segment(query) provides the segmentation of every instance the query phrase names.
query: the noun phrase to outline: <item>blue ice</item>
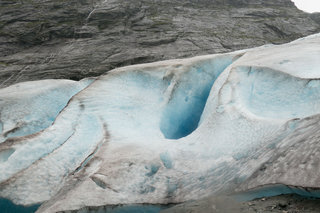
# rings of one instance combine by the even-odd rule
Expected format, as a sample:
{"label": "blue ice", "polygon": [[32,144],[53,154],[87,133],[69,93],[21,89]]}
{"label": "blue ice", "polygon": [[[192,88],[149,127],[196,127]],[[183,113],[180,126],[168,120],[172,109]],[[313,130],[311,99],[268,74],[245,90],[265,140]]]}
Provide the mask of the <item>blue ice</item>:
{"label": "blue ice", "polygon": [[222,72],[232,63],[233,59],[231,56],[225,56],[216,58],[206,61],[202,61],[190,68],[190,70],[184,74],[181,78],[173,93],[170,101],[163,112],[160,125],[160,129],[165,137],[168,139],[178,139],[186,136],[193,132],[197,127],[208,98],[212,85]]}
{"label": "blue ice", "polygon": [[245,103],[247,108],[253,113],[259,116],[280,119],[285,119],[306,117],[315,114],[320,113],[320,80],[311,80],[298,78],[282,72],[266,68],[253,67],[253,68],[244,67],[242,68],[238,68],[238,74],[241,80],[239,89],[241,96],[241,100]]}

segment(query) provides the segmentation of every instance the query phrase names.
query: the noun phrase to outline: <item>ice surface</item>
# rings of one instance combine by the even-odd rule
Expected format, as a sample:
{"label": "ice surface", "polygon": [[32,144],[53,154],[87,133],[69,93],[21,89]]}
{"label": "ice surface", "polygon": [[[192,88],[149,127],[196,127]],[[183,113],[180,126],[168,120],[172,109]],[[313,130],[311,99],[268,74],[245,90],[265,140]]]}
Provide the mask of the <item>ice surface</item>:
{"label": "ice surface", "polygon": [[0,151],[0,161],[1,163],[7,161],[10,156],[15,152],[15,150],[11,148],[3,150]]}
{"label": "ice surface", "polygon": [[66,106],[71,97],[89,85],[93,81],[90,79],[86,79],[79,82],[75,82],[67,80],[48,80],[28,82],[24,82],[0,90],[0,117],[1,123],[0,134],[0,143],[4,141],[5,139],[13,137],[29,135],[40,131],[51,125],[60,111]]}
{"label": "ice surface", "polygon": [[[239,191],[245,191],[248,189],[254,189],[269,184],[280,183],[289,186],[295,186],[306,191],[310,194],[318,197],[320,196],[319,189],[319,159],[320,149],[319,145],[320,133],[318,127],[320,119],[319,115],[315,115],[299,120],[295,120],[295,131],[293,131],[288,134],[275,145],[274,149],[263,149],[264,153],[258,156],[257,159],[263,161],[259,169],[256,170],[255,174],[242,183],[238,190]],[[270,156],[267,158],[264,156]]]}
{"label": "ice surface", "polygon": [[204,108],[212,86],[214,82],[221,73],[228,66],[234,61],[231,55],[215,57],[213,60],[201,61],[196,63],[182,76],[178,80],[174,78],[168,80],[169,87],[173,86],[169,102],[166,106],[161,119],[160,128],[165,137],[169,139],[176,139],[187,136],[189,134],[197,128],[198,124]]}
{"label": "ice surface", "polygon": [[[316,192],[319,187],[319,162],[318,128],[320,104],[320,35],[314,35],[288,44],[276,46],[271,45],[225,54],[203,56],[187,59],[173,60],[120,68],[107,73],[93,82],[45,81],[22,83],[23,92],[16,85],[0,90],[2,144],[0,142],[0,196],[7,198],[18,204],[28,205],[48,201],[40,207],[39,212],[50,212],[83,209],[87,206],[94,207],[123,204],[166,204],[201,198],[208,195],[235,191],[240,192],[257,189],[262,186],[281,183],[291,188],[300,187],[304,190],[311,189]],[[281,193],[283,188],[272,187],[249,195],[257,196]],[[44,84],[50,85],[41,95],[35,87]]]}
{"label": "ice surface", "polygon": [[238,83],[239,92],[238,91],[242,104],[251,112],[258,116],[279,119],[285,119],[306,117],[320,112],[320,80],[316,79],[300,79],[278,71],[266,68],[254,67],[241,67],[232,73],[234,79],[235,78],[242,79]]}

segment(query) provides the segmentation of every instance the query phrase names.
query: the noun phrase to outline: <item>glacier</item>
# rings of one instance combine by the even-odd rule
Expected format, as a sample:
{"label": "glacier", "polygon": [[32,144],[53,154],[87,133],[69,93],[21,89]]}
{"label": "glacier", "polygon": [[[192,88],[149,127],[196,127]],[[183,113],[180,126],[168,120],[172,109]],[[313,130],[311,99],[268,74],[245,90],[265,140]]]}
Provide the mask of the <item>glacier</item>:
{"label": "glacier", "polygon": [[179,203],[213,194],[234,194],[245,199],[288,193],[319,197],[320,165],[319,124],[320,116],[320,33],[282,45],[268,45],[229,53],[210,55],[129,66],[115,69],[95,79],[85,79],[78,82],[67,80],[48,80],[20,83],[0,90],[0,197],[7,199],[18,205],[30,206],[42,204],[38,212],[62,212],[102,206]]}

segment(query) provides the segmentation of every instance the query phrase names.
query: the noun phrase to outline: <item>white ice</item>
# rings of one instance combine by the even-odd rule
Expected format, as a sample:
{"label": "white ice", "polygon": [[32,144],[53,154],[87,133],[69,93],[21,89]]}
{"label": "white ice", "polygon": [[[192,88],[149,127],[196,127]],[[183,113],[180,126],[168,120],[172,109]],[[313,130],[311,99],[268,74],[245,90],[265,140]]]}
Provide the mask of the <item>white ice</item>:
{"label": "white ice", "polygon": [[40,131],[51,125],[60,111],[66,106],[71,97],[90,84],[93,81],[90,79],[86,79],[79,82],[75,82],[68,80],[48,80],[28,82],[19,83],[0,90],[0,109],[1,113],[0,118],[1,123],[0,134],[0,143],[4,141],[5,139],[13,137],[29,135]]}
{"label": "white ice", "polygon": [[[200,198],[212,194],[254,189],[264,185],[280,183],[308,188],[320,188],[317,181],[320,174],[317,162],[320,158],[317,151],[320,147],[310,135],[316,128],[316,115],[320,113],[320,35],[318,34],[283,45],[271,45],[225,54],[210,55],[186,59],[174,60],[132,66],[116,69],[100,77],[88,86],[84,83],[83,87],[60,89],[58,95],[49,89],[44,98],[37,96],[31,82],[25,82],[33,88],[25,91],[29,99],[19,99],[20,104],[1,109],[3,141],[0,145],[0,196],[11,199],[16,203],[25,205],[49,201],[40,208],[39,212],[52,212],[77,209],[87,206],[95,206],[137,203],[171,203]],[[16,85],[0,90],[0,94],[6,94],[1,103],[7,103],[16,97]],[[296,174],[304,176],[295,169],[302,166],[307,177],[290,178]],[[312,154],[312,160],[300,165],[301,156],[307,159],[308,152]],[[3,134],[19,126],[17,133]],[[313,122],[307,123],[310,115]],[[26,117],[34,118],[31,123]],[[51,115],[45,114],[47,108]],[[19,125],[19,119],[25,123]],[[314,127],[310,131],[308,125]],[[300,139],[292,140],[293,136]]]}

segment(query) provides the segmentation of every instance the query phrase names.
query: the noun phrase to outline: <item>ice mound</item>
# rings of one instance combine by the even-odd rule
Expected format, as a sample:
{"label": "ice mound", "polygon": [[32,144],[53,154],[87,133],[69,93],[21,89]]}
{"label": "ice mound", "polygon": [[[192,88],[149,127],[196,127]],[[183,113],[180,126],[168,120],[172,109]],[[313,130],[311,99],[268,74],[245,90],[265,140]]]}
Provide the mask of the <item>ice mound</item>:
{"label": "ice mound", "polygon": [[[261,196],[268,189],[257,191],[261,187],[279,184],[292,187],[301,187],[312,196],[318,196],[316,192],[319,187],[320,169],[320,146],[317,142],[320,105],[320,35],[316,34],[284,45],[275,46],[271,45],[236,52],[130,66],[113,70],[95,80],[86,80],[75,82],[65,80],[26,82],[0,90],[1,135],[0,152],[0,196],[21,205],[31,205],[44,202],[38,212],[55,212],[80,209],[86,206],[99,206],[123,204],[158,204],[175,203],[203,197],[214,193],[251,192],[248,197]],[[273,194],[289,192],[281,187],[271,187]]]}
{"label": "ice mound", "polygon": [[69,80],[48,80],[28,82],[19,83],[0,90],[0,107],[1,111],[0,136],[0,143],[9,138],[13,137],[29,135],[40,131],[50,126],[53,122],[59,113],[67,104],[71,97],[90,84],[94,79],[87,79],[79,82],[73,82]]}

